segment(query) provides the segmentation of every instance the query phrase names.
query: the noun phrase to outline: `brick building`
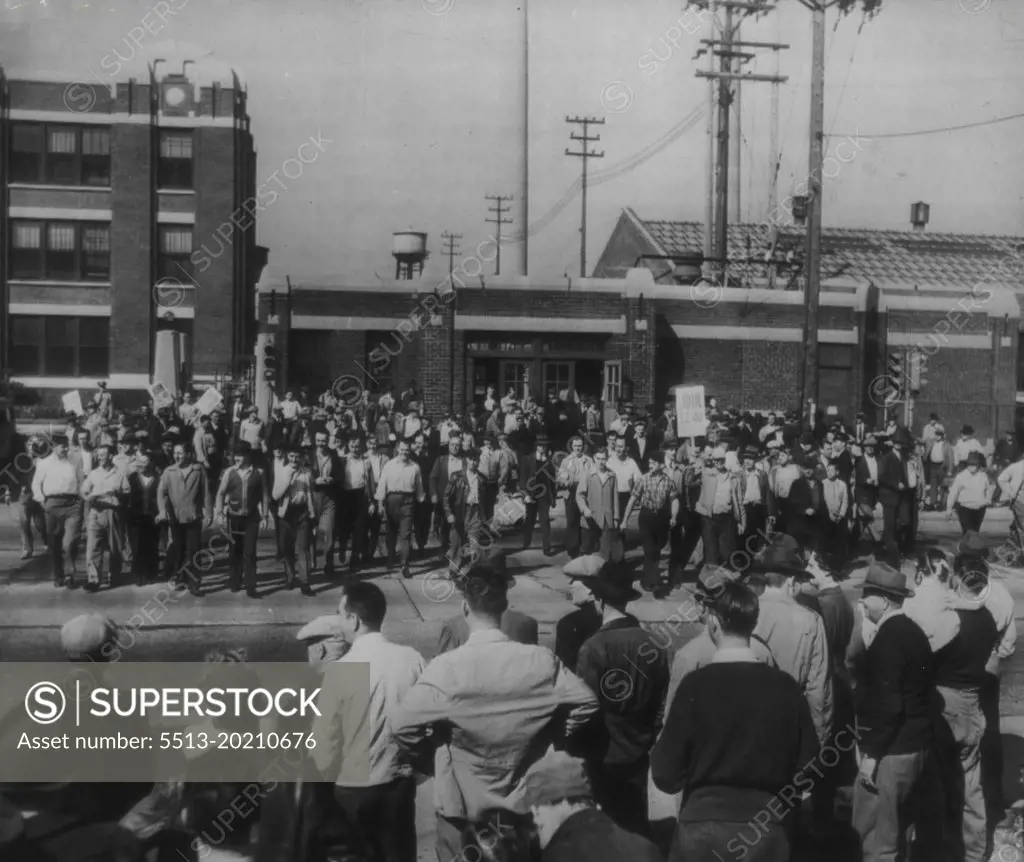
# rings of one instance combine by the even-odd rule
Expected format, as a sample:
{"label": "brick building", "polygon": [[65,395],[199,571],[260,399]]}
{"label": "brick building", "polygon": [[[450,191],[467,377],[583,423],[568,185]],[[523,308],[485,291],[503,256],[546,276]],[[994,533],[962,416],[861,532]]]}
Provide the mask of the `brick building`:
{"label": "brick building", "polygon": [[[804,300],[794,262],[795,235],[780,242],[779,265],[772,279],[752,263],[753,227],[733,231],[736,286],[720,287],[699,283],[701,226],[678,223],[644,223],[627,209],[597,266],[598,277],[587,279],[498,278],[469,279],[453,294],[443,272],[427,269],[419,279],[363,285],[293,283],[290,297],[283,285],[261,284],[261,327],[275,335],[283,367],[278,387],[308,385],[317,393],[336,381],[339,394],[353,397],[361,388],[403,390],[411,378],[418,381],[431,415],[450,403],[460,407],[482,402],[487,384],[543,396],[549,388],[572,389],[604,399],[607,408],[625,399],[641,406],[660,404],[673,384],[701,384],[724,405],[753,410],[798,408],[797,371],[802,355]],[[927,369],[911,417],[916,427],[934,411],[952,428],[969,421],[984,439],[1015,425],[1018,384],[1020,310],[1015,293],[1020,241],[1007,238],[935,236],[918,232],[827,231],[819,332],[820,409],[850,419],[859,409],[880,422],[884,392],[879,386],[890,355],[916,348],[927,357]],[[905,419],[907,408],[896,404],[897,415]]]}
{"label": "brick building", "polygon": [[252,361],[255,332],[255,288],[267,251],[255,245],[254,217],[241,204],[255,195],[255,156],[244,90],[235,74],[221,81],[201,64],[187,64],[180,73],[99,84],[0,78],[0,123],[5,157],[0,162],[0,258],[0,302],[3,372],[55,401],[63,391],[108,382],[111,389],[143,392],[155,376],[169,384],[192,377],[199,383],[240,371]]}

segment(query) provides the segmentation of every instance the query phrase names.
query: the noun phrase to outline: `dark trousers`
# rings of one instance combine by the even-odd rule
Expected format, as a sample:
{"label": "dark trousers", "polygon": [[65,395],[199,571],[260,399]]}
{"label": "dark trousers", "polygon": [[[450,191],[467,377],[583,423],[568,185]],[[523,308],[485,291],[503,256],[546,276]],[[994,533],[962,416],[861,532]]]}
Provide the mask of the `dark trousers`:
{"label": "dark trousers", "polygon": [[702,536],[703,525],[701,515],[694,510],[681,510],[675,529],[670,532],[671,553],[670,558],[670,570],[682,573],[685,569]]}
{"label": "dark trousers", "polygon": [[615,540],[619,534],[614,528],[601,528],[592,518],[584,521],[584,530],[582,546],[583,555],[598,553],[609,561],[612,557]]}
{"label": "dark trousers", "polygon": [[984,519],[987,508],[983,507],[979,509],[973,509],[957,504],[955,508],[963,533],[970,531],[975,531],[980,532],[982,523]]}
{"label": "dark trousers", "polygon": [[634,833],[646,836],[648,831],[648,771],[646,761],[641,769],[633,765],[621,767],[600,766],[593,769],[592,778],[596,801],[604,812],[622,828]]}
{"label": "dark trousers", "polygon": [[861,837],[863,859],[867,862],[907,858],[908,832],[921,816],[921,791],[929,755],[925,752],[897,755],[885,755],[879,760],[875,782],[878,788],[873,791],[866,788],[858,778],[854,785],[852,825]]}
{"label": "dark trousers", "polygon": [[421,551],[425,550],[429,540],[434,507],[429,499],[426,499],[422,502],[416,502],[414,509],[414,535],[417,549]]}
{"label": "dark trousers", "polygon": [[936,464],[926,460],[924,464],[926,484],[930,486],[928,497],[929,502],[934,509],[945,504],[947,489],[943,488],[947,473],[945,463]]}
{"label": "dark trousers", "polygon": [[54,582],[63,581],[64,577],[63,565],[65,557],[69,558],[74,566],[75,553],[82,522],[82,503],[77,497],[49,498],[44,502],[44,513],[47,539],[51,558]]}
{"label": "dark trousers", "polygon": [[416,841],[415,806],[416,787],[414,777],[398,778],[388,784],[357,788],[335,787],[335,797],[346,819],[345,833],[350,837],[351,846],[346,847],[340,858],[361,862],[415,862],[417,854]]}
{"label": "dark trousers", "polygon": [[372,562],[377,552],[384,515],[380,506],[378,505],[373,514],[368,516],[367,523],[367,535],[363,562]]}
{"label": "dark trousers", "polygon": [[[620,514],[625,514],[631,495],[630,491],[619,491],[618,496],[619,510]],[[622,524],[624,530],[626,525]]]}
{"label": "dark trousers", "polygon": [[386,538],[388,564],[393,566],[396,552],[396,547],[402,566],[408,565],[412,540],[415,501],[412,494],[392,493],[385,498]]}
{"label": "dark trousers", "polygon": [[172,580],[181,580],[187,576],[180,572],[185,568],[197,582],[201,577],[196,563],[202,536],[202,521],[196,521],[185,523],[171,522],[168,526],[168,535],[169,541],[165,556],[165,576],[168,582]]}
{"label": "dark trousers", "polygon": [[351,549],[350,562],[354,565],[366,554],[366,548],[369,514],[369,501],[366,495],[367,490],[363,489],[341,490],[338,509],[339,517],[339,546],[341,555],[344,556],[351,536]]}
{"label": "dark trousers", "polygon": [[790,844],[786,827],[773,818],[761,829],[761,821],[744,823],[716,821],[682,822],[678,824],[668,862],[694,862],[698,860],[737,859],[742,858],[746,862],[790,862]]}
{"label": "dark trousers", "polygon": [[[313,493],[314,510],[317,515],[317,524],[318,528],[315,540],[315,546],[312,563],[315,568],[316,556],[322,548],[324,555],[324,574],[330,574],[334,565],[334,552],[335,538],[344,528],[344,521],[339,518],[339,508],[336,504],[334,497],[327,493]],[[343,540],[340,545],[343,554],[345,544]]]}
{"label": "dark trousers", "polygon": [[309,584],[311,524],[308,512],[304,507],[288,511],[280,520],[282,527],[282,547],[287,586],[291,587],[296,579],[303,584]]}
{"label": "dark trousers", "polygon": [[470,569],[475,562],[480,559],[485,551],[484,524],[482,505],[472,504],[465,507],[462,521],[456,514],[455,523],[451,525],[455,538],[454,546],[449,553],[450,570],[453,576],[463,574]]}
{"label": "dark trousers", "polygon": [[280,519],[275,511],[272,517],[273,517],[275,544],[275,559],[280,560],[284,558],[283,549],[282,526]]}
{"label": "dark trousers", "polygon": [[255,591],[257,585],[256,572],[256,562],[257,546],[260,523],[258,516],[230,516],[228,520],[232,543],[229,558],[229,587],[235,589],[241,586],[243,575],[246,590]]}
{"label": "dark trousers", "polygon": [[437,524],[440,543],[440,549],[442,556],[449,551],[451,527],[447,520],[442,502],[438,501],[433,507],[434,513],[434,519]]}
{"label": "dark trousers", "polygon": [[750,503],[744,505],[746,521],[745,531],[740,538],[740,549],[747,557],[752,559],[754,555],[758,553],[765,543],[767,520],[767,506],[762,503]]}
{"label": "dark trousers", "polygon": [[818,519],[815,515],[797,514],[791,512],[787,518],[787,533],[795,539],[803,550],[818,550]]}
{"label": "dark trousers", "polygon": [[569,494],[565,501],[566,530],[565,535],[565,548],[570,558],[579,557],[582,540],[581,512],[577,504],[574,489],[570,489]]}
{"label": "dark trousers", "polygon": [[494,511],[499,490],[499,486],[497,480],[493,481],[488,481],[484,486],[482,503],[484,516],[485,520],[490,521],[493,517]]}
{"label": "dark trousers", "polygon": [[883,504],[882,508],[883,516],[883,523],[882,542],[884,547],[887,551],[892,549],[898,547],[897,536],[897,531],[898,505],[887,505]]}
{"label": "dark trousers", "polygon": [[833,521],[830,515],[825,515],[820,522],[821,533],[819,546],[821,551],[830,556],[840,565],[847,561],[849,554],[849,546],[848,525],[845,517],[838,522]]}
{"label": "dark trousers", "polygon": [[736,523],[734,516],[730,513],[722,513],[717,515],[707,516],[701,516],[702,522],[702,537],[704,541],[705,564],[715,566],[729,566],[735,549]]}
{"label": "dark trousers", "polygon": [[23,499],[19,515],[19,523],[21,538],[21,547],[23,552],[33,553],[34,548],[33,527],[45,546],[47,537],[45,514],[41,505],[35,500],[30,498],[26,500]]}
{"label": "dark trousers", "polygon": [[546,496],[540,500],[527,504],[523,526],[523,535],[522,546],[525,550],[531,546],[535,526],[539,521],[543,550],[548,551],[551,546],[551,534],[550,521],[551,513],[549,500]]}
{"label": "dark trousers", "polygon": [[641,508],[638,518],[639,530],[644,559],[642,581],[645,586],[653,587],[659,583],[660,579],[659,567],[661,552],[669,538],[671,514],[669,510],[657,511]]}
{"label": "dark trousers", "polygon": [[129,533],[132,552],[132,572],[139,578],[148,580],[156,577],[159,569],[159,550],[160,528],[153,515],[135,515],[130,524]]}
{"label": "dark trousers", "polygon": [[985,721],[985,730],[981,743],[981,779],[986,806],[989,811],[997,813],[997,818],[990,817],[990,823],[1001,818],[1006,804],[1003,792],[1004,761],[1002,740],[999,721],[1000,681],[998,675],[987,673],[980,694],[980,702]]}

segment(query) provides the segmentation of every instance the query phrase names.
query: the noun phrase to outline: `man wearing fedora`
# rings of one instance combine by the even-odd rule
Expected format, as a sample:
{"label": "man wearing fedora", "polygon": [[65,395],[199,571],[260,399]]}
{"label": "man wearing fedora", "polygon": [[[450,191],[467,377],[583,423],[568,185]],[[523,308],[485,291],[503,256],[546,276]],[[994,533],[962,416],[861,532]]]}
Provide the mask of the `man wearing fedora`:
{"label": "man wearing fedora", "polygon": [[605,733],[597,735],[593,749],[587,752],[598,803],[621,827],[640,834],[647,832],[647,779],[650,753],[661,727],[663,707],[669,679],[669,665],[666,651],[657,646],[635,617],[626,612],[627,604],[642,597],[634,587],[630,563],[609,563],[587,582],[602,612],[602,626],[580,649],[577,666],[578,676],[600,696]]}
{"label": "man wearing fedora", "polygon": [[[603,617],[596,598],[590,587],[592,576],[589,568],[579,573],[573,570],[573,566],[567,565],[563,571],[570,580],[569,591],[569,598],[575,608],[556,622],[554,653],[571,670],[575,671],[577,667],[579,652],[585,642],[601,628]],[[599,571],[604,559],[596,558],[600,560],[600,565],[595,566],[594,571]],[[578,558],[577,562],[582,562],[588,558]]]}
{"label": "man wearing fedora", "polygon": [[973,451],[984,456],[984,448],[974,435],[974,428],[970,425],[964,425],[961,430],[960,437],[954,445],[953,454],[954,468],[956,472],[961,472],[969,465],[968,457]]}
{"label": "man wearing fedora", "polygon": [[882,542],[887,553],[904,552],[909,550],[906,541],[900,539],[911,522],[908,499],[909,483],[905,458],[908,449],[914,445],[911,436],[905,428],[898,428],[892,439],[892,451],[883,454],[879,460],[878,497],[883,513],[883,531]]}
{"label": "man wearing fedora", "polygon": [[[868,569],[860,602],[863,615],[875,627],[866,652],[863,679],[856,692],[860,764],[853,796],[853,825],[861,838],[864,861],[907,859],[906,837],[910,827],[920,820],[920,812],[912,803],[924,784],[930,751],[935,742],[931,707],[932,685],[932,655],[928,640],[921,628],[902,612],[903,601],[913,593],[907,586],[906,575],[884,563],[872,562]],[[926,837],[927,830],[918,830],[918,838]]]}
{"label": "man wearing fedora", "polygon": [[708,629],[717,649],[711,663],[685,676],[668,707],[665,728],[651,756],[653,783],[664,793],[684,795],[669,859],[673,861],[743,859],[753,862],[776,862],[790,859],[789,824],[782,800],[792,804],[794,778],[818,753],[818,742],[806,701],[796,681],[760,661],[749,646],[759,615],[758,599],[750,589],[739,583],[724,584],[708,609]]}
{"label": "man wearing fedora", "polygon": [[549,439],[545,434],[536,437],[534,453],[523,458],[519,473],[519,489],[524,495],[526,506],[522,537],[522,549],[531,547],[534,527],[539,521],[544,556],[553,556],[551,544],[551,511],[554,507],[556,493],[555,482],[555,467],[549,456]]}
{"label": "man wearing fedora", "polygon": [[831,729],[834,708],[831,670],[826,631],[822,617],[797,601],[802,585],[812,579],[795,543],[791,541],[777,541],[766,548],[763,555],[744,573],[753,589],[764,589],[759,598],[759,612],[755,634],[767,644],[779,668],[792,676],[799,684],[807,699],[816,730],[822,745],[827,742]]}
{"label": "man wearing fedora", "polygon": [[757,466],[758,452],[756,447],[749,445],[740,450],[740,459],[743,467],[739,474],[739,489],[745,515],[745,529],[740,539],[740,549],[748,555],[756,554],[762,547],[767,526],[768,508],[770,496],[768,475]]}
{"label": "man wearing fedora", "polygon": [[985,456],[979,451],[971,451],[966,457],[966,468],[958,473],[955,477],[947,499],[947,518],[952,519],[955,513],[959,520],[963,532],[974,531],[979,533],[987,510],[993,499],[995,489],[985,469]]}
{"label": "man wearing fedora", "polygon": [[880,542],[880,534],[875,523],[874,510],[879,501],[879,482],[880,460],[878,456],[878,438],[874,435],[869,433],[862,442],[863,454],[857,459],[854,470],[854,501],[857,508],[857,517],[855,523],[855,531],[852,539],[854,543],[865,533],[873,544]]}

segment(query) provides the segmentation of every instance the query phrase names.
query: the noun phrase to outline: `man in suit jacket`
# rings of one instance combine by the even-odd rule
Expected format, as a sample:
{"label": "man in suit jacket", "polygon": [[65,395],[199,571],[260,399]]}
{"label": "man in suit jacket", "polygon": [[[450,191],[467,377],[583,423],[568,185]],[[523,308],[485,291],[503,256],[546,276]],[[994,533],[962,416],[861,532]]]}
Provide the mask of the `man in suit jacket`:
{"label": "man in suit jacket", "polygon": [[614,541],[618,534],[621,515],[616,476],[608,467],[608,453],[606,449],[598,449],[593,456],[595,469],[583,475],[576,491],[576,501],[582,516],[582,523],[586,525],[582,550],[584,554],[598,552],[607,559],[611,559]]}
{"label": "man in suit jacket", "polygon": [[348,451],[344,457],[337,489],[338,499],[339,528],[338,532],[340,553],[343,558],[350,535],[352,543],[349,569],[353,574],[357,571],[360,563],[373,548],[369,542],[370,519],[375,512],[376,504],[377,474],[368,456],[364,454],[362,436],[354,434],[348,441]]}
{"label": "man in suit jacket", "polygon": [[[312,563],[316,566],[317,545],[322,545],[324,552],[324,577],[329,578],[334,574],[334,549],[336,530],[339,525],[338,497],[343,473],[342,461],[328,446],[329,433],[324,429],[314,434],[314,451],[310,457],[311,477],[310,485],[317,522]],[[271,463],[272,472],[276,473],[280,467],[275,456]]]}
{"label": "man in suit jacket", "polygon": [[904,457],[907,449],[913,447],[913,441],[908,431],[904,428],[899,428],[894,438],[892,451],[886,453],[880,458],[878,495],[883,511],[883,542],[886,552],[891,553],[901,545],[897,539],[897,532],[909,523],[909,511],[907,506],[906,493],[908,486],[908,479]]}
{"label": "man in suit jacket", "polygon": [[787,531],[799,544],[802,550],[819,550],[819,530],[822,507],[824,498],[820,480],[816,477],[816,460],[802,454],[798,463],[803,475],[793,483],[790,493],[790,516],[787,523]]}
{"label": "man in suit jacket", "polygon": [[878,456],[877,449],[878,443],[875,435],[868,435],[863,442],[863,455],[856,461],[854,473],[854,498],[857,509],[857,527],[853,539],[854,543],[862,531],[867,533],[872,542],[879,542],[879,533],[874,521],[874,510],[878,501],[881,460]]}
{"label": "man in suit jacket", "polygon": [[740,494],[739,478],[729,472],[726,460],[726,449],[720,446],[713,451],[712,458],[716,469],[704,472],[700,496],[695,509],[702,517],[702,532],[706,564],[730,567],[737,537],[745,531],[745,512]]}
{"label": "man in suit jacket", "polygon": [[429,497],[439,525],[440,548],[442,555],[448,553],[451,527],[445,515],[444,500],[451,476],[464,468],[463,448],[461,435],[456,433],[449,436],[447,454],[437,458],[434,463],[429,475],[428,486]]}
{"label": "man in suit jacket", "polygon": [[525,494],[526,512],[523,524],[522,549],[530,548],[535,524],[539,521],[544,554],[550,557],[553,553],[551,546],[550,512],[554,505],[556,492],[555,481],[555,467],[549,456],[549,439],[545,436],[539,436],[536,441],[536,448],[534,453],[524,457],[520,467],[519,490]]}
{"label": "man in suit jacket", "polygon": [[646,474],[650,468],[650,458],[652,452],[658,453],[657,441],[649,433],[649,425],[646,417],[640,417],[633,423],[634,433],[633,439],[627,441],[627,451],[636,463],[642,474]]}
{"label": "man in suit jacket", "polygon": [[954,470],[954,454],[953,447],[946,438],[944,429],[940,427],[933,431],[932,439],[927,445],[923,458],[925,473],[926,490],[930,490],[929,497],[929,506],[933,509],[940,509],[944,508],[947,491],[945,485],[947,477],[953,476]]}
{"label": "man in suit jacket", "polygon": [[458,545],[450,555],[453,577],[457,577],[464,567],[464,563],[480,553],[485,521],[484,507],[487,479],[479,470],[480,458],[479,450],[469,449],[464,452],[463,469],[453,474],[450,478],[443,499],[445,516],[448,523],[455,530]]}

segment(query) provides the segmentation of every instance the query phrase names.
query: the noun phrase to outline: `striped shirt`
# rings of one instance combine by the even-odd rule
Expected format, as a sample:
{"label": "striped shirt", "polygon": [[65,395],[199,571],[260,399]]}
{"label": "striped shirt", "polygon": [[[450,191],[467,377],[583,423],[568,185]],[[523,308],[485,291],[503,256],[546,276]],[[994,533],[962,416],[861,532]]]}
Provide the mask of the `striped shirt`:
{"label": "striped shirt", "polygon": [[679,498],[679,492],[671,477],[662,470],[646,474],[635,486],[632,493],[633,499],[641,508],[656,512],[668,511],[673,500]]}

